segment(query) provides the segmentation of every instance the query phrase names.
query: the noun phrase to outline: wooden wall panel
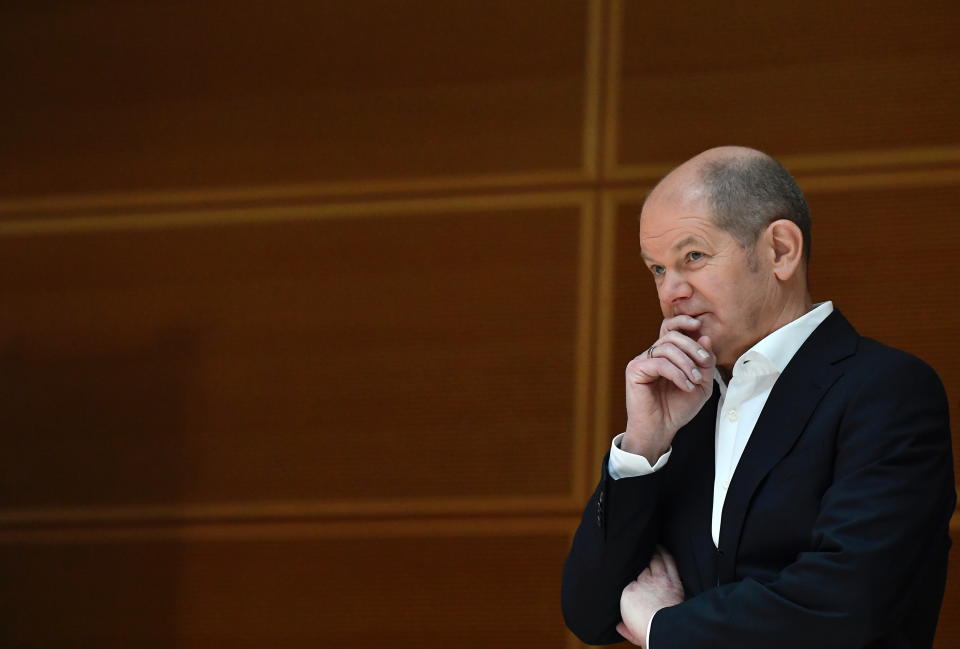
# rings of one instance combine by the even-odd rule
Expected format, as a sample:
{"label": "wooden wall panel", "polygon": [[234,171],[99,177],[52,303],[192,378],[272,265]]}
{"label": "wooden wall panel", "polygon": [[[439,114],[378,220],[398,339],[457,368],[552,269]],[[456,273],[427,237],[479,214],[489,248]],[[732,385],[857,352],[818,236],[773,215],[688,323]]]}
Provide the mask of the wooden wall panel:
{"label": "wooden wall panel", "polygon": [[[5,647],[145,648],[218,649],[415,646],[442,647],[562,647],[565,639],[559,607],[559,570],[568,545],[566,533],[471,537],[462,535],[427,538],[296,538],[202,539],[110,540],[67,543],[0,544],[0,604],[4,612],[0,643]],[[484,586],[494,579],[503,584],[494,598]]]}
{"label": "wooden wall panel", "polygon": [[402,215],[372,208],[363,216],[318,218],[312,209],[262,212],[262,222],[208,224],[160,229],[105,228],[59,234],[0,236],[0,269],[5,315],[0,325],[0,389],[9,404],[0,411],[0,428],[21,443],[0,454],[0,503],[8,509],[62,506],[419,498],[569,496],[573,477],[580,284],[581,211],[575,200],[558,206],[520,207],[499,201],[490,207],[407,205]]}
{"label": "wooden wall panel", "polygon": [[[818,192],[808,191],[808,200],[814,215],[812,257],[810,273],[811,290],[815,300],[832,299],[862,334],[915,354],[934,367],[943,381],[950,399],[955,448],[960,448],[960,345],[956,336],[960,305],[956,299],[956,288],[960,283],[960,267],[950,263],[952,251],[960,246],[960,229],[956,224],[956,206],[960,196],[960,185],[942,187],[900,188]],[[954,453],[955,469],[960,477],[960,453]]]}
{"label": "wooden wall panel", "polygon": [[597,422],[597,431],[600,441],[597,446],[605,453],[612,437],[625,430],[626,416],[624,397],[624,369],[631,359],[648,348],[655,339],[662,319],[653,278],[640,256],[638,233],[638,219],[642,203],[642,196],[629,196],[610,203],[609,226],[611,265],[606,288],[610,296],[611,313],[607,331],[609,350],[602,358],[608,363],[606,370],[607,377],[606,416]]}
{"label": "wooden wall panel", "polygon": [[357,1],[327,2],[248,0],[216,3],[160,2],[7,3],[0,12],[0,42],[3,46],[5,92],[0,106],[5,164],[0,165],[0,197],[122,190],[126,191],[357,180],[438,175],[563,171],[576,174],[583,164],[587,3],[581,0],[465,3]]}
{"label": "wooden wall panel", "polygon": [[[0,425],[8,441],[0,458],[0,642],[3,646],[286,647],[338,645],[572,647],[558,614],[559,573],[568,538],[602,452],[623,425],[622,367],[660,323],[653,285],[638,256],[635,219],[642,188],[669,166],[706,147],[733,142],[756,145],[799,165],[816,213],[814,297],[832,297],[864,332],[922,355],[942,373],[955,411],[960,382],[953,327],[957,272],[948,262],[959,232],[951,222],[960,160],[960,48],[954,35],[960,9],[944,0],[844,4],[787,0],[739,7],[618,0],[451,2],[362,0],[206,3],[89,1],[5,4],[0,10],[0,66],[6,89],[0,111]],[[937,647],[960,649],[960,583],[949,582]],[[595,246],[593,206],[608,205],[603,235]]]}
{"label": "wooden wall panel", "polygon": [[761,148],[776,155],[945,144],[960,141],[960,125],[955,108],[960,100],[960,45],[954,35],[960,20],[960,6],[946,0],[915,2],[888,0],[877,2],[784,1],[752,6],[721,3],[615,0],[615,15],[623,17],[616,36],[621,42],[620,66],[611,73],[618,77],[616,164],[633,165],[661,161],[681,161],[704,149],[721,144],[741,144]]}

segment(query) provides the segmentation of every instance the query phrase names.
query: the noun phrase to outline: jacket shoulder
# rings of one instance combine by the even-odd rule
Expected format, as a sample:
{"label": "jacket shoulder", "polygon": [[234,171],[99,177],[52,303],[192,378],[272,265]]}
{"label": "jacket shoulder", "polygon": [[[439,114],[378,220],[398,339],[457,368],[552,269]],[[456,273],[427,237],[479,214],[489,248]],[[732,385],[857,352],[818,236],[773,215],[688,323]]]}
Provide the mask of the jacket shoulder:
{"label": "jacket shoulder", "polygon": [[932,382],[943,384],[933,367],[925,361],[917,356],[901,349],[893,347],[868,337],[860,337],[856,347],[856,353],[846,360],[844,369],[849,372],[859,372],[866,373],[879,380],[899,382],[903,379],[914,381]]}

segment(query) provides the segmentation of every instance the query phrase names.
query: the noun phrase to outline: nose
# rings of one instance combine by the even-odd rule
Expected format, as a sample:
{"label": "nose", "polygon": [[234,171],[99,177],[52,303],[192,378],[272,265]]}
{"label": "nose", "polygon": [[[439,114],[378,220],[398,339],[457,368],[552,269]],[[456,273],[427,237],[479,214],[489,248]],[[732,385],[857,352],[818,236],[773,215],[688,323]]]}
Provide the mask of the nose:
{"label": "nose", "polygon": [[668,272],[659,286],[658,294],[660,301],[664,307],[671,307],[684,300],[689,299],[692,295],[693,291],[692,287],[682,274]]}

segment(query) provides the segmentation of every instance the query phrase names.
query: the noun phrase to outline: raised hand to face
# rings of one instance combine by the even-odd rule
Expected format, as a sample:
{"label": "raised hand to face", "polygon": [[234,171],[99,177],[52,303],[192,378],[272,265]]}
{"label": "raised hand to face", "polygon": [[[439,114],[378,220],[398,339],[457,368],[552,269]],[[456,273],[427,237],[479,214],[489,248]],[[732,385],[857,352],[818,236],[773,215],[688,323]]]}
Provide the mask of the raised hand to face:
{"label": "raised hand to face", "polygon": [[690,316],[680,315],[663,320],[659,338],[651,347],[628,363],[625,374],[628,421],[625,435],[621,441],[621,449],[644,456],[652,464],[668,449],[677,430],[691,420],[711,396],[716,362],[708,336],[699,336],[700,321]]}

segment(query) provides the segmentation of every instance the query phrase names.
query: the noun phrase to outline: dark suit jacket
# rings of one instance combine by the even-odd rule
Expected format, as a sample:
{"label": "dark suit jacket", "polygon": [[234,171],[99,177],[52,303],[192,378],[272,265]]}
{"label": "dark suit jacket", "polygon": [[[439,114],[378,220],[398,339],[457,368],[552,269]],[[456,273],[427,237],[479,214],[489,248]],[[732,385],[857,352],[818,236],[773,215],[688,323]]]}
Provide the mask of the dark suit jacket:
{"label": "dark suit jacket", "polygon": [[947,400],[935,371],[915,357],[860,336],[836,310],[809,337],[776,381],[735,472],[723,507],[718,550],[711,539],[715,430],[718,389],[694,419],[674,436],[672,457],[664,468],[652,475],[612,480],[605,457],[600,481],[584,513],[563,572],[563,612],[569,628],[588,645],[622,641],[614,626],[620,621],[619,600],[622,589],[644,569],[658,542],[676,558],[687,601],[656,613],[650,632],[651,649],[744,648],[770,649],[931,647],[943,593],[955,497]]}

